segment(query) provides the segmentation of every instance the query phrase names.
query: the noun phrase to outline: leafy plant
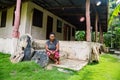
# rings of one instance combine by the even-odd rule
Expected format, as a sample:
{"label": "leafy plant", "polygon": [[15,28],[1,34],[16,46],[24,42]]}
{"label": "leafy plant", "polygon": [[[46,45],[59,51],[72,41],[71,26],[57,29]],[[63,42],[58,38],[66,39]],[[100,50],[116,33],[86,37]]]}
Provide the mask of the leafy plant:
{"label": "leafy plant", "polygon": [[85,39],[85,31],[76,31],[75,35],[75,39],[78,41],[84,41]]}
{"label": "leafy plant", "polygon": [[109,23],[109,27],[111,25],[115,17],[119,15],[120,11],[120,4],[118,5],[117,5],[112,13],[112,15],[110,16]]}
{"label": "leafy plant", "polygon": [[115,27],[114,33],[115,35],[115,41],[114,44],[115,42],[115,47],[119,49],[120,49],[120,27]]}
{"label": "leafy plant", "polygon": [[110,47],[111,45],[111,34],[109,33],[104,33],[104,42],[107,47]]}

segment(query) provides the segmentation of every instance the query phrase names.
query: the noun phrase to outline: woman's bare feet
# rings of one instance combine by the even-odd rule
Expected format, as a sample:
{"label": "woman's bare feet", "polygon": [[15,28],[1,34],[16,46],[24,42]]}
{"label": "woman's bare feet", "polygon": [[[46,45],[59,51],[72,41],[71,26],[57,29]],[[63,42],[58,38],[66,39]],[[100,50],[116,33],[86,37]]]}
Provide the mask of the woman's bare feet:
{"label": "woman's bare feet", "polygon": [[61,61],[57,60],[56,59],[55,64],[59,65],[61,63],[59,62]]}

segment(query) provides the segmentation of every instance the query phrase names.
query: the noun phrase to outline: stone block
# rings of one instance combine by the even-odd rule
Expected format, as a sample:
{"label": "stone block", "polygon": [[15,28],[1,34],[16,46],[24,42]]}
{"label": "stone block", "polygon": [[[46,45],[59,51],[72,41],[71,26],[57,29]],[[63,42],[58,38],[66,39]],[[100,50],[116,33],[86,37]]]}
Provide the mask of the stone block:
{"label": "stone block", "polygon": [[32,58],[33,62],[34,61],[42,67],[46,67],[48,65],[49,59],[45,51],[43,50],[37,50],[34,52],[34,56]]}

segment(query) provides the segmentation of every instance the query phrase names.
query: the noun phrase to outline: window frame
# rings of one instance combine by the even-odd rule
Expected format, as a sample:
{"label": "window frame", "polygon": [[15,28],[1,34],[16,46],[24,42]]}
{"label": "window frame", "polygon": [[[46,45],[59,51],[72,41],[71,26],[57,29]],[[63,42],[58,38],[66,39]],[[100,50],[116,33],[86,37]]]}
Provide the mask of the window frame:
{"label": "window frame", "polygon": [[38,27],[42,28],[43,26],[43,12],[39,10],[34,8],[33,12],[32,21],[32,26]]}
{"label": "window frame", "polygon": [[72,36],[75,37],[75,28],[72,27]]}
{"label": "window frame", "polygon": [[7,8],[5,11],[4,9],[1,13],[1,19],[0,28],[6,27],[7,19]]}
{"label": "window frame", "polygon": [[62,33],[62,21],[58,19],[57,20],[57,30],[56,31],[60,33]]}

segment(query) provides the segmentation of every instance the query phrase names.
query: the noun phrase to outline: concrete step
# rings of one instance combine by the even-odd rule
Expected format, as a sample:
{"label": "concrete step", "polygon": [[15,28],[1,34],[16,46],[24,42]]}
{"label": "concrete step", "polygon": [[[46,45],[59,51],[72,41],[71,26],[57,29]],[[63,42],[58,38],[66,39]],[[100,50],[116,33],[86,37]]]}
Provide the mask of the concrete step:
{"label": "concrete step", "polygon": [[77,60],[65,59],[61,61],[60,64],[61,65],[50,64],[47,66],[51,67],[49,66],[56,67],[66,69],[77,71],[79,71],[85,66],[88,64],[88,61],[83,61]]}

